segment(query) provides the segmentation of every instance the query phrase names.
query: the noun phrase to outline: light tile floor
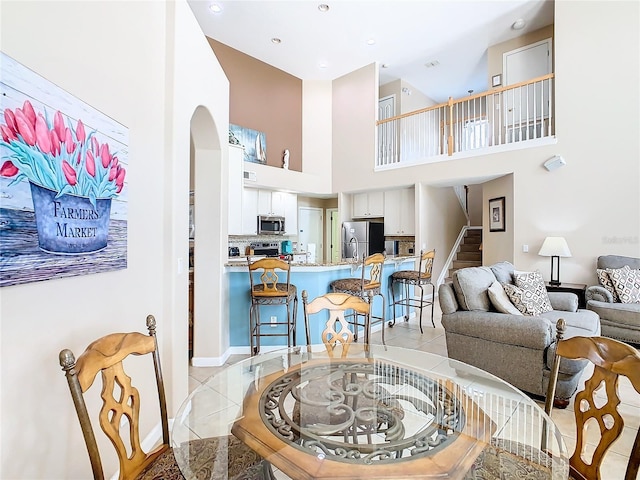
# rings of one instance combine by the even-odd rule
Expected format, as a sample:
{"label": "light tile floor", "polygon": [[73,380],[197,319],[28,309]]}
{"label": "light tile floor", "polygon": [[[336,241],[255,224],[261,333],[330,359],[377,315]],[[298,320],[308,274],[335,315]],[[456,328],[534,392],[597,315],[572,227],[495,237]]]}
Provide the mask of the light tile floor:
{"label": "light tile floor", "polygon": [[[619,393],[622,402],[619,406],[619,410],[625,421],[623,436],[611,447],[604,460],[604,470],[607,480],[623,479],[628,460],[635,437],[640,426],[640,396],[633,388],[630,382],[623,378],[619,387]],[[413,318],[408,322],[398,321],[393,328],[385,327],[385,338],[387,345],[410,348],[446,356],[447,352],[444,328],[441,324],[441,313],[436,301],[434,316],[435,329],[426,314],[423,319],[423,327],[424,333],[420,333],[419,325],[417,319]],[[573,398],[566,410],[553,409],[552,418],[562,433],[569,452],[574,450],[576,437]],[[191,391],[212,375],[229,365],[248,357],[248,355],[232,355],[223,367],[189,367],[189,386]],[[588,438],[593,438],[596,442],[599,435],[596,425],[587,432]],[[372,343],[381,343],[381,331],[372,333]],[[588,368],[583,376],[583,382],[591,375],[592,369]],[[595,447],[594,442],[586,453],[591,456]],[[280,472],[275,472],[277,478],[288,479]],[[544,401],[535,400],[543,409]]]}

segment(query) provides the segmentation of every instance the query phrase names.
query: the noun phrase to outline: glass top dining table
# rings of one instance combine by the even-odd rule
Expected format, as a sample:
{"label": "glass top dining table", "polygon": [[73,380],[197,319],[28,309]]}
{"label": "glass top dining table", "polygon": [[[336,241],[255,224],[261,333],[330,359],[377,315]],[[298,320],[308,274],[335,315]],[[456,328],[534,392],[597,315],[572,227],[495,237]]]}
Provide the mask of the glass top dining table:
{"label": "glass top dining table", "polygon": [[[172,429],[172,444],[177,462],[186,479],[218,478],[226,468],[206,468],[216,476],[203,476],[191,443],[201,439],[236,438],[268,461],[278,478],[307,479],[505,479],[568,479],[568,455],[560,431],[539,406],[521,391],[493,375],[464,363],[431,353],[391,346],[352,344],[345,355],[329,354],[323,345],[284,349],[258,355],[229,366],[212,376],[189,395],[178,411]],[[213,455],[206,461],[214,463],[231,461],[224,455]]]}

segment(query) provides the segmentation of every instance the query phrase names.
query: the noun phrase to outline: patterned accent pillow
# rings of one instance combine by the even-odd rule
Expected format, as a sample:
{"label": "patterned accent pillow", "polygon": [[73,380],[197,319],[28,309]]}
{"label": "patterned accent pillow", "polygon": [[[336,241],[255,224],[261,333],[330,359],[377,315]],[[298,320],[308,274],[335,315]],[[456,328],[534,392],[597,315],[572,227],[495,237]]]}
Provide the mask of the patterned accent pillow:
{"label": "patterned accent pillow", "polygon": [[[520,302],[525,306],[525,312],[519,307],[510,295],[510,299],[523,314],[528,315],[538,315],[542,313],[548,312],[553,310],[541,273],[538,270],[533,272],[514,272],[513,278],[515,286],[521,290],[520,297]],[[505,289],[508,295],[510,291]]]}
{"label": "patterned accent pillow", "polygon": [[615,269],[608,272],[619,298],[622,303],[640,303],[640,270],[634,270],[627,267],[622,269]]}
{"label": "patterned accent pillow", "polygon": [[522,315],[522,313],[519,309],[515,307],[506,293],[501,283],[496,281],[488,288],[487,292],[491,303],[498,312],[517,315]]}
{"label": "patterned accent pillow", "polygon": [[512,284],[507,283],[503,283],[502,286],[509,299],[514,306],[524,315],[531,315],[531,313],[528,313],[528,308],[524,301],[524,294],[523,290],[516,286]]}
{"label": "patterned accent pillow", "polygon": [[[614,303],[620,301],[617,294],[614,286],[610,278],[609,274],[609,270],[613,269],[597,269],[596,271],[599,283],[603,287],[611,293],[613,298]],[[626,266],[622,268],[630,268]]]}

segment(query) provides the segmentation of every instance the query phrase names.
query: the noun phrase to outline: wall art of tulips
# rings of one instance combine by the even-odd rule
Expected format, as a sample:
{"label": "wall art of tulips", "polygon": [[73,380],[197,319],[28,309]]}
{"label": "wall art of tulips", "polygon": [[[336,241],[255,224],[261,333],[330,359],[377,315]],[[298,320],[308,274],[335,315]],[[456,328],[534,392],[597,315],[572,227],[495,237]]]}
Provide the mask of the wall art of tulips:
{"label": "wall art of tulips", "polygon": [[0,176],[14,178],[10,185],[27,180],[57,192],[57,198],[65,193],[89,198],[95,208],[97,198],[112,198],[118,195],[123,189],[126,171],[119,163],[118,155],[111,152],[108,144],[99,142],[96,138],[95,131],[87,131],[81,120],[73,122],[57,110],[51,119],[45,108],[44,113],[36,112],[30,102],[26,100],[21,108],[5,109],[3,116],[4,123],[0,123],[1,145],[9,149],[10,155],[3,155]]}

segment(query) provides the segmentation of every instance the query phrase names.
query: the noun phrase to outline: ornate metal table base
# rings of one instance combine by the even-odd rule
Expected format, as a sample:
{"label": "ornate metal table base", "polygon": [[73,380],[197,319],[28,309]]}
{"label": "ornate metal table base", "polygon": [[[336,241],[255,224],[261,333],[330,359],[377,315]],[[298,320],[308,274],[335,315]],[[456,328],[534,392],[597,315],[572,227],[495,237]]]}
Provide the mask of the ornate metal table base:
{"label": "ornate metal table base", "polygon": [[359,359],[312,361],[261,379],[259,388],[250,390],[245,397],[243,409],[245,415],[234,424],[233,432],[275,466],[294,478],[360,478],[357,467],[368,466],[366,478],[389,478],[402,472],[411,477],[422,470],[436,474],[451,470],[465,472],[490,438],[495,426],[463,391],[450,382],[433,378],[392,363],[363,358]]}

